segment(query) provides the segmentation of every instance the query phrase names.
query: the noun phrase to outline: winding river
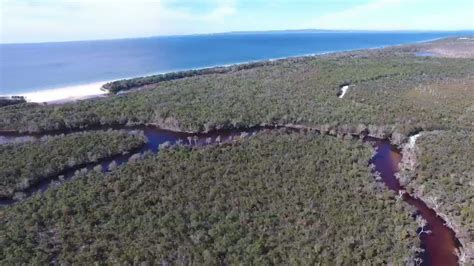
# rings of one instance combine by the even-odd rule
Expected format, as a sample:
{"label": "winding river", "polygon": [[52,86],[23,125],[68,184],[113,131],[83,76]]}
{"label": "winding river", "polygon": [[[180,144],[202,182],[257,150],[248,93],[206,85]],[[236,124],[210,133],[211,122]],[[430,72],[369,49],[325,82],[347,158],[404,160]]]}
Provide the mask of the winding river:
{"label": "winding river", "polygon": [[[422,265],[432,265],[441,266],[458,265],[458,258],[455,252],[461,245],[452,229],[445,225],[446,223],[442,218],[437,215],[435,211],[431,209],[420,199],[414,197],[405,192],[404,188],[400,184],[395,175],[398,171],[402,156],[400,150],[396,147],[390,144],[389,140],[382,140],[366,138],[376,149],[376,153],[373,157],[370,162],[375,165],[375,171],[379,172],[383,181],[388,188],[401,194],[405,202],[413,206],[417,209],[417,214],[426,220],[427,224],[424,228],[420,228],[418,231],[421,241],[421,246],[425,251],[419,256],[423,261]],[[430,230],[432,233],[425,233]]]}
{"label": "winding river", "polygon": [[[452,229],[445,225],[445,221],[440,217],[421,200],[408,194],[400,184],[395,176],[398,171],[398,166],[402,157],[400,150],[387,140],[365,137],[364,141],[371,144],[376,150],[375,154],[369,163],[375,165],[375,171],[379,173],[382,180],[387,187],[400,195],[409,204],[416,208],[417,212],[414,216],[419,215],[427,221],[427,225],[423,228],[419,228],[418,232],[421,240],[421,248],[425,250],[416,258],[422,260],[421,265],[458,265],[458,258],[455,251],[461,246]],[[104,159],[98,162],[82,165],[66,170],[54,177],[42,181],[24,192],[26,197],[38,192],[45,191],[48,187],[60,184],[57,179],[64,180],[72,178],[77,170],[86,168],[90,170],[100,164],[103,171],[109,171],[109,165],[114,160],[118,165],[126,163],[133,154],[149,151],[157,153],[161,145],[167,143],[171,144],[182,143],[197,146],[231,141],[235,138],[253,134],[265,130],[270,130],[277,127],[261,127],[239,130],[221,130],[208,133],[195,134],[169,131],[153,127],[137,127],[131,128],[123,127],[113,127],[114,129],[137,130],[142,130],[149,141],[141,148],[126,154]],[[0,135],[0,144],[5,143],[30,141],[40,138],[42,135],[22,135],[14,133]],[[17,201],[9,199],[0,199],[0,205],[11,205]],[[303,130],[295,127],[285,127],[293,131]],[[70,132],[58,132],[52,134],[66,134]]]}

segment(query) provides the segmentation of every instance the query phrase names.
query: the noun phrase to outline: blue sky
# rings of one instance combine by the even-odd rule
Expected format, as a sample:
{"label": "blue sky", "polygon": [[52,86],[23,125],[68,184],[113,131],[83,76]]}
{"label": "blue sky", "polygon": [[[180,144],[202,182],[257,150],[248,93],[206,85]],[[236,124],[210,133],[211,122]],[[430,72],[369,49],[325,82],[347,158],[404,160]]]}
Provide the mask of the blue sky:
{"label": "blue sky", "polygon": [[153,36],[240,31],[282,30],[288,29],[393,30],[474,30],[474,0],[311,0],[156,0],[0,0],[0,43],[14,43],[126,38]]}

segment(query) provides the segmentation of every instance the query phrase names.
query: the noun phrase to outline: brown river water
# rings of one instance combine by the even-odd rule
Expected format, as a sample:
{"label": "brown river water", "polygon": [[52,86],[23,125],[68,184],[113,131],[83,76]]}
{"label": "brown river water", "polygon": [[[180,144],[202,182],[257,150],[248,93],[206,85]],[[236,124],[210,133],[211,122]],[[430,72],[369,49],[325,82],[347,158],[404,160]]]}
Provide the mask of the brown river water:
{"label": "brown river water", "polygon": [[[430,209],[422,200],[414,197],[404,192],[404,188],[399,183],[395,175],[399,170],[399,164],[402,158],[401,152],[387,140],[369,139],[366,140],[371,143],[376,149],[376,153],[369,163],[375,164],[375,171],[379,172],[385,185],[390,189],[397,192],[402,191],[404,201],[413,206],[417,209],[417,215],[421,215],[428,223],[422,230],[418,230],[422,245],[421,246],[425,251],[419,256],[423,261],[422,265],[432,265],[441,266],[458,265],[458,258],[455,252],[462,244],[456,239],[454,231],[448,227],[443,219],[436,214],[434,210]],[[432,231],[429,234],[422,231]]]}
{"label": "brown river water", "polygon": [[[427,221],[427,225],[422,229],[418,229],[421,242],[421,248],[425,250],[417,258],[422,260],[421,265],[438,265],[443,266],[458,265],[458,258],[455,252],[460,245],[453,231],[445,225],[445,221],[440,217],[421,200],[404,192],[404,188],[400,185],[395,175],[399,171],[398,166],[402,157],[400,150],[391,144],[388,140],[384,140],[367,137],[363,140],[375,147],[376,153],[368,164],[374,164],[376,172],[380,173],[381,179],[389,189],[402,194],[403,200],[416,208],[417,212],[414,216],[420,215]],[[24,192],[26,197],[36,193],[45,191],[52,185],[58,185],[58,175],[62,175],[64,180],[72,178],[77,170],[85,168],[90,169],[100,164],[104,172],[108,171],[109,164],[114,160],[118,165],[126,163],[133,154],[148,151],[155,153],[159,151],[160,145],[166,143],[173,144],[180,143],[197,146],[231,141],[242,136],[251,135],[261,131],[274,129],[276,127],[261,127],[239,130],[222,130],[209,133],[194,134],[170,131],[152,127],[136,127],[132,130],[141,129],[148,139],[147,145],[126,155],[119,155],[101,160],[95,163],[81,165],[64,171],[56,176],[47,178]],[[0,135],[0,144],[33,141],[42,135],[22,135],[14,133]],[[0,199],[0,205],[4,206],[13,204],[17,201],[10,199]],[[53,134],[66,134],[70,132],[58,132]],[[299,131],[295,128],[286,128],[293,131]],[[131,128],[121,127],[126,130],[131,130]]]}

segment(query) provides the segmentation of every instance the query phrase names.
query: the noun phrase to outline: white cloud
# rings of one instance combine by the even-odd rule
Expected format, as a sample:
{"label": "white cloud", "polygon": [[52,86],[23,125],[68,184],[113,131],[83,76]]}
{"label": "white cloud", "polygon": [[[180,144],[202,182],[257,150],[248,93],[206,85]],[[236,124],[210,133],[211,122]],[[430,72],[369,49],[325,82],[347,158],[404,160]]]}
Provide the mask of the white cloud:
{"label": "white cloud", "polygon": [[221,21],[228,17],[236,14],[236,8],[235,6],[236,2],[232,0],[225,0],[223,1],[219,1],[218,6],[208,14],[207,14],[203,16],[204,19],[210,21]]}
{"label": "white cloud", "polygon": [[360,1],[342,0],[337,6],[345,6],[349,8],[327,14],[330,0],[271,0],[259,1],[237,0],[0,0],[0,42],[34,42],[118,38],[200,33],[247,30],[301,29],[306,28],[335,29],[385,30],[430,29],[438,30],[449,29],[474,29],[474,1],[470,0],[373,0],[363,5]]}
{"label": "white cloud", "polygon": [[305,26],[310,28],[333,29],[375,30],[445,30],[468,29],[474,28],[474,1],[466,6],[466,1],[461,4],[456,4],[456,0],[448,2],[443,0],[377,0],[365,4],[359,5],[340,11],[324,15],[310,20]]}
{"label": "white cloud", "polygon": [[85,39],[100,39],[149,36],[156,35],[173,34],[196,33],[205,31],[207,24],[215,24],[227,17],[235,14],[235,1],[209,1],[214,6],[210,11],[196,14],[181,10],[176,10],[169,8],[165,0],[45,0],[41,1],[29,0],[1,0],[1,22],[0,42],[28,42],[55,41]]}
{"label": "white cloud", "polygon": [[[320,17],[311,21],[310,24],[322,29],[366,29],[376,27],[381,25],[366,25],[368,21],[370,23],[375,20],[377,21],[376,17],[385,17],[390,14],[390,9],[395,7],[408,0],[378,0],[365,4],[352,7],[341,11],[328,14]],[[381,19],[380,22],[385,21]]]}

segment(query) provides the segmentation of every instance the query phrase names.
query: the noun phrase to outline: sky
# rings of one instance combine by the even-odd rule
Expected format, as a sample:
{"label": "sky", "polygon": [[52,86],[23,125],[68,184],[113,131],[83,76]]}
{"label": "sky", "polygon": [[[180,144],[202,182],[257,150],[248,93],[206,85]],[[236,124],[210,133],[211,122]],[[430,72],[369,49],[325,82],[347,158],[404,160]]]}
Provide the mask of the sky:
{"label": "sky", "polygon": [[153,36],[213,33],[235,31],[255,31],[301,29],[360,30],[474,30],[474,0],[468,0],[0,0],[0,43],[21,43],[145,37]]}

